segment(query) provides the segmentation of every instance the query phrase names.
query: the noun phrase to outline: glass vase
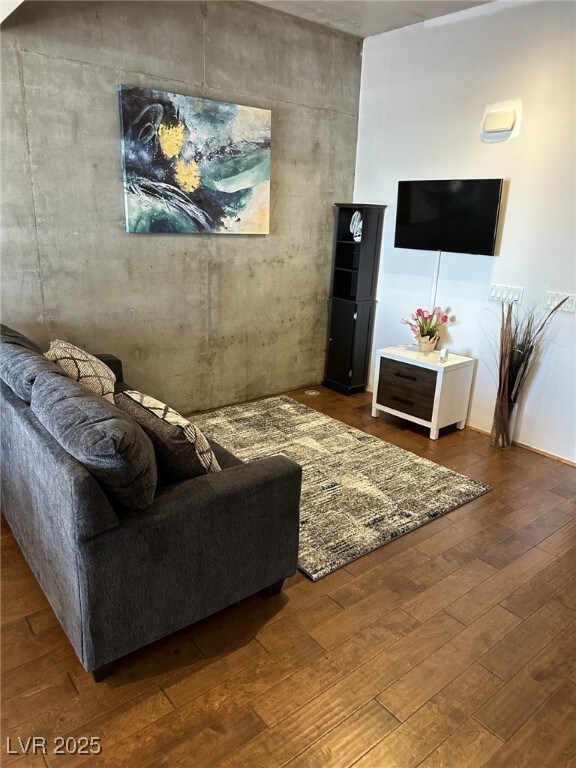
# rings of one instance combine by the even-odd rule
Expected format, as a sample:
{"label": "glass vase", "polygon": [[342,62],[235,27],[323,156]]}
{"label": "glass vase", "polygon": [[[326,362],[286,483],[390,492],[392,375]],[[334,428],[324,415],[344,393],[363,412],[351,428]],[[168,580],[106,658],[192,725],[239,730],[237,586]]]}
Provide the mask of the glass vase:
{"label": "glass vase", "polygon": [[490,437],[490,445],[495,448],[502,449],[506,449],[511,447],[516,415],[516,403],[506,402],[497,400],[495,406],[492,427]]}

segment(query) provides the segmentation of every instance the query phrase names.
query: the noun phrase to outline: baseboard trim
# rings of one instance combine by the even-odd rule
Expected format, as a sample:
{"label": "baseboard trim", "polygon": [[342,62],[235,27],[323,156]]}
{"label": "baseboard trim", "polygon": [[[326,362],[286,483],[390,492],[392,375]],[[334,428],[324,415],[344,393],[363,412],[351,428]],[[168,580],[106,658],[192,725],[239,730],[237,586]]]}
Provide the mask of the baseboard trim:
{"label": "baseboard trim", "polygon": [[[576,463],[563,457],[550,453],[526,444],[521,443],[516,441],[512,441],[512,445],[519,447],[551,459],[553,459],[569,466],[576,467]],[[469,425],[465,427],[479,433],[489,436],[491,432],[484,429]]]}

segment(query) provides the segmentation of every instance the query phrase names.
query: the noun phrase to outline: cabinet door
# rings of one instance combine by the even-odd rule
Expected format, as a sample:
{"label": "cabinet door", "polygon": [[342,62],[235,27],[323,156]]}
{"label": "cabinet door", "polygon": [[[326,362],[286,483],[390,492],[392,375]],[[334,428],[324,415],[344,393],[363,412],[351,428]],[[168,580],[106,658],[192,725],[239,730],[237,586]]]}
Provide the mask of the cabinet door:
{"label": "cabinet door", "polygon": [[356,318],[354,324],[355,328],[351,363],[352,375],[350,382],[352,386],[366,386],[368,382],[368,375],[370,351],[374,318],[375,305],[372,301],[355,304],[356,312]]}
{"label": "cabinet door", "polygon": [[345,384],[350,384],[350,371],[352,367],[352,356],[354,344],[356,304],[351,302],[332,300],[331,305],[328,346],[326,368],[326,378]]}

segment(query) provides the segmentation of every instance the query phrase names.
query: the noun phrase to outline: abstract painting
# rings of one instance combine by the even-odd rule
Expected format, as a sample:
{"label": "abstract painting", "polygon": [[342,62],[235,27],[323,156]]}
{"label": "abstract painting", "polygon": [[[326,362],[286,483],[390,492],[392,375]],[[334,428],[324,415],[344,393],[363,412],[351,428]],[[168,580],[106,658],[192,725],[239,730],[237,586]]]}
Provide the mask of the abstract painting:
{"label": "abstract painting", "polygon": [[126,222],[126,231],[132,233],[180,233],[265,234],[269,232],[271,111],[267,110],[119,84],[119,94],[122,130],[122,153]]}

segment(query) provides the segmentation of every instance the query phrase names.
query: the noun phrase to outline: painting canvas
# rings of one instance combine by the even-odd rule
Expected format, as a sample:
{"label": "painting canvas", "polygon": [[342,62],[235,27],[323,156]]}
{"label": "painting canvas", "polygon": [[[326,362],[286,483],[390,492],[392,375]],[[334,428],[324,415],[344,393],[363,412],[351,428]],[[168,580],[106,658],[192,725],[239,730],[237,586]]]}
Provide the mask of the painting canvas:
{"label": "painting canvas", "polygon": [[124,85],[119,85],[119,93],[122,131],[122,146],[126,223],[126,231],[133,233],[182,233],[265,234],[269,232],[271,111],[267,110]]}

